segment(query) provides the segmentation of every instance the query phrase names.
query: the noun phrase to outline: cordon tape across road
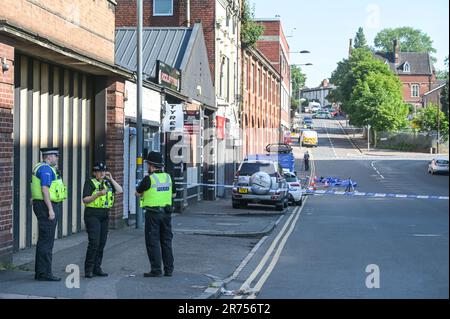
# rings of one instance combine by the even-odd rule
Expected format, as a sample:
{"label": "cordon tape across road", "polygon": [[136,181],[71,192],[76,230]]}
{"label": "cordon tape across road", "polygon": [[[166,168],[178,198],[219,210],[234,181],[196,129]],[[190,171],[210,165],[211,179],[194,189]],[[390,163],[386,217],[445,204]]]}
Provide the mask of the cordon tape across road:
{"label": "cordon tape across road", "polygon": [[[316,190],[304,189],[303,192],[308,195],[340,195],[352,197],[365,197],[388,198],[402,198],[413,199],[436,200],[449,200],[449,196],[423,195],[404,194],[384,193],[362,192],[349,192],[329,190]],[[236,186],[230,185],[216,184],[194,183],[180,183],[178,182],[174,184],[180,185],[195,186],[217,187],[232,188]]]}

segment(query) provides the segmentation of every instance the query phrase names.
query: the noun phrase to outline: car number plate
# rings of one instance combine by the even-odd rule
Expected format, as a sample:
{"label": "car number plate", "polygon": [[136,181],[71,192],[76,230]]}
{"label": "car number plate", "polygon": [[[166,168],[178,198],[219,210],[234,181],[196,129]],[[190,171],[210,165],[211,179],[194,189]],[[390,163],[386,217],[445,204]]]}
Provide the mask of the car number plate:
{"label": "car number plate", "polygon": [[244,188],[239,188],[238,192],[242,194],[247,194],[248,193],[248,189]]}

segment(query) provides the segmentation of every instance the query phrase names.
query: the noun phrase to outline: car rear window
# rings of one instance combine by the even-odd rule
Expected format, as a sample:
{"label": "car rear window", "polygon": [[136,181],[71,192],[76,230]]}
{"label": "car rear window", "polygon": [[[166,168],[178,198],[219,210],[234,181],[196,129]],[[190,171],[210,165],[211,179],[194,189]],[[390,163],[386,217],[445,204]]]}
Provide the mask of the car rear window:
{"label": "car rear window", "polygon": [[239,172],[240,176],[248,176],[252,175],[257,172],[264,172],[272,176],[277,174],[274,165],[271,163],[243,163],[241,167]]}
{"label": "car rear window", "polygon": [[288,176],[285,175],[285,178],[287,182],[297,182],[297,181],[296,177]]}
{"label": "car rear window", "polygon": [[442,165],[448,165],[449,163],[449,161],[447,160],[436,160],[436,163]]}

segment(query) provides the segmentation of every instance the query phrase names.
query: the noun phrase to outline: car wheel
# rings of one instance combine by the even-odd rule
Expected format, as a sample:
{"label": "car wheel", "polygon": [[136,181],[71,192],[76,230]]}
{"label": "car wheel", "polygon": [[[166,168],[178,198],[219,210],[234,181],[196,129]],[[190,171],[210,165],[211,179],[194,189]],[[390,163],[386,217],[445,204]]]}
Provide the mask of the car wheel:
{"label": "car wheel", "polygon": [[434,175],[435,173],[432,169],[431,171],[431,175]]}
{"label": "car wheel", "polygon": [[283,211],[284,209],[284,204],[278,204],[277,203],[276,208],[278,211]]}
{"label": "car wheel", "polygon": [[289,207],[289,201],[287,200],[286,199],[283,205],[284,210],[285,209]]}
{"label": "car wheel", "polygon": [[300,200],[295,202],[295,203],[297,206],[301,206],[303,201],[302,200],[301,198]]}

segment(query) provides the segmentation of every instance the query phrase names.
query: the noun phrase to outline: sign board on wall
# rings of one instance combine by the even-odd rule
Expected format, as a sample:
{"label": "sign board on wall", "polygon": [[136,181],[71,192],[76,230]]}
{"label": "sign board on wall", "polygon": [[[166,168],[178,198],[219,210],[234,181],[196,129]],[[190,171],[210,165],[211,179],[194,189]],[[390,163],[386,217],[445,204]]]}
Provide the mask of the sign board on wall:
{"label": "sign board on wall", "polygon": [[225,137],[225,117],[220,116],[216,116],[216,121],[217,135],[217,139],[224,139]]}
{"label": "sign board on wall", "polygon": [[195,134],[199,134],[200,126],[200,110],[186,110],[184,114],[184,124],[185,132],[190,135]]}
{"label": "sign board on wall", "polygon": [[169,65],[164,63],[164,62],[158,60],[157,63],[157,83],[163,86],[167,87],[176,91],[180,91],[181,89],[181,73],[178,69],[174,68]]}
{"label": "sign board on wall", "polygon": [[166,111],[163,123],[163,128],[164,132],[183,132],[184,126],[184,118],[183,105],[181,104],[167,104],[166,102]]}
{"label": "sign board on wall", "polygon": [[[143,100],[142,103],[142,116],[143,120],[153,121],[160,123],[161,101],[161,96],[160,92],[153,90],[144,87],[142,93]],[[125,84],[125,88],[127,99],[124,104],[125,117],[136,118],[137,105],[137,101],[136,97],[137,93],[137,86],[134,82],[126,81]]]}

